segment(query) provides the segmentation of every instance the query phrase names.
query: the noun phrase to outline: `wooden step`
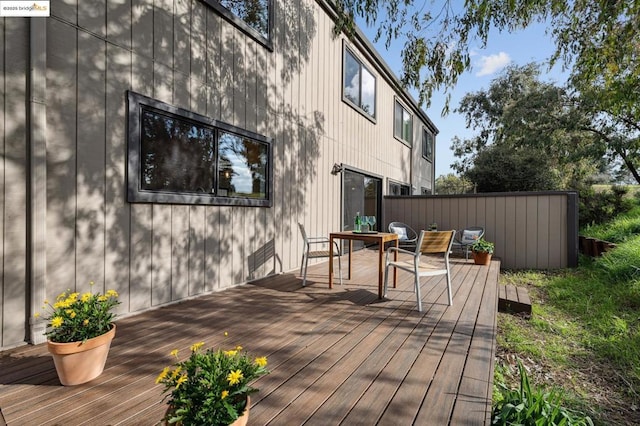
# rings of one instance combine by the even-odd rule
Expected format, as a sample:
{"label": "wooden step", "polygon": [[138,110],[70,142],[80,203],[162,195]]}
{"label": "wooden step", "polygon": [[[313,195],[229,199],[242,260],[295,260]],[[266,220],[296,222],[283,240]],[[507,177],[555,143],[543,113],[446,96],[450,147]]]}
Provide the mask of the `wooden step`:
{"label": "wooden step", "polygon": [[513,285],[499,285],[499,295],[498,308],[499,312],[518,313],[523,313],[530,316],[532,312],[531,301],[528,292],[524,287],[517,287]]}

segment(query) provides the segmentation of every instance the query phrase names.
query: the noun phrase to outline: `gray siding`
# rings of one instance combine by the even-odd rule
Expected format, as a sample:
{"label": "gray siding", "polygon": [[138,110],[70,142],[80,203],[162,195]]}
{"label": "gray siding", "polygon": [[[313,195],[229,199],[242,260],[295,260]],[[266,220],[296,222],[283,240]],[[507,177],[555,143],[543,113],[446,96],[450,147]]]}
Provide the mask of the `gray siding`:
{"label": "gray siding", "polygon": [[[0,349],[29,341],[29,323],[45,297],[51,299],[66,289],[85,292],[94,281],[93,291],[117,290],[122,295],[118,313],[126,315],[207,292],[216,291],[274,273],[298,269],[303,245],[296,224],[302,221],[311,235],[325,235],[341,227],[341,177],[329,174],[334,162],[402,182],[411,182],[412,150],[393,138],[393,108],[396,91],[366,43],[345,41],[377,77],[377,115],[375,124],[342,101],[342,38],[332,38],[333,20],[320,0],[275,1],[273,53],[246,35],[198,0],[77,1],[56,1],[41,33],[35,31],[29,45],[30,19],[2,19],[0,35],[5,55],[0,57],[0,77],[3,83],[0,129],[2,155],[0,179],[2,276],[0,287]],[[273,208],[131,204],[126,201],[126,90],[131,90],[272,138],[274,157]],[[38,119],[46,129],[38,143],[46,154],[41,157],[41,193],[30,195],[39,212],[27,212],[29,192],[28,121]],[[29,103],[29,55],[43,58],[30,73],[45,76],[39,87],[43,95]],[[31,329],[31,341],[43,341],[41,320]],[[28,277],[28,259],[38,259],[38,268]],[[29,216],[38,231],[29,245]],[[422,125],[416,111],[414,126],[417,135]],[[414,166],[417,180],[427,173]]]}
{"label": "gray siding", "polygon": [[502,268],[525,269],[555,269],[576,266],[578,229],[572,206],[578,201],[575,193],[557,192],[559,193],[517,193],[461,196],[407,197],[385,197],[385,226],[394,221],[404,222],[417,231],[427,228],[432,223],[437,223],[439,230],[455,229],[460,230],[468,226],[481,226],[485,228],[485,238],[495,243],[495,256],[500,257]]}

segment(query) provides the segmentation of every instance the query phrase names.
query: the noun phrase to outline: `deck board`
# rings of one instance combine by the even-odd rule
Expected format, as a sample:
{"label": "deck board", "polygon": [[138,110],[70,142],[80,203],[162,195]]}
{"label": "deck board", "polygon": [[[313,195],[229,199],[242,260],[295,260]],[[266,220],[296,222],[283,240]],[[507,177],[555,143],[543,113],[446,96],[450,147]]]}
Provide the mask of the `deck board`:
{"label": "deck board", "polygon": [[92,382],[74,387],[63,387],[59,383],[45,345],[25,346],[0,353],[0,411],[8,425],[154,425],[164,414],[162,387],[154,380],[163,367],[172,363],[169,352],[177,347],[182,358],[187,356],[191,344],[202,340],[208,346],[230,348],[241,344],[252,354],[268,357],[271,374],[258,379],[254,385],[261,390],[253,396],[249,425],[428,424],[489,424],[497,313],[499,261],[495,260],[489,267],[476,265],[464,259],[452,259],[453,306],[447,306],[446,285],[443,276],[422,280],[423,313],[417,312],[411,275],[399,270],[397,289],[390,287],[386,300],[377,300],[377,251],[362,250],[353,254],[352,279],[328,289],[328,264],[322,263],[309,266],[306,288],[301,287],[301,278],[296,271],[267,278],[241,286],[120,319],[104,373]]}

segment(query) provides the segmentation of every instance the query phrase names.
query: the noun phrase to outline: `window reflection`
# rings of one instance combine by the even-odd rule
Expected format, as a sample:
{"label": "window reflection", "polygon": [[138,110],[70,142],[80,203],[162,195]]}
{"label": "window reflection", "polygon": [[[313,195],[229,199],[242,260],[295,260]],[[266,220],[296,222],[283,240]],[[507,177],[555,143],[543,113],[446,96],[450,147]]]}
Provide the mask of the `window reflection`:
{"label": "window reflection", "polygon": [[220,4],[251,27],[259,32],[264,37],[268,39],[269,37],[269,0],[219,0]]}
{"label": "window reflection", "polygon": [[219,178],[218,195],[221,196],[265,199],[267,191],[267,168],[268,150],[267,145],[229,133],[221,132],[219,142]]}
{"label": "window reflection", "polygon": [[204,126],[181,120],[149,110],[144,110],[142,118],[143,122],[141,144],[142,169],[141,186],[144,190],[157,190],[198,193],[211,193],[214,187],[215,153],[213,148],[214,130]]}
{"label": "window reflection", "polygon": [[375,107],[376,81],[375,76],[346,48],[344,49],[343,72],[343,97],[360,110],[370,116],[375,118]]}

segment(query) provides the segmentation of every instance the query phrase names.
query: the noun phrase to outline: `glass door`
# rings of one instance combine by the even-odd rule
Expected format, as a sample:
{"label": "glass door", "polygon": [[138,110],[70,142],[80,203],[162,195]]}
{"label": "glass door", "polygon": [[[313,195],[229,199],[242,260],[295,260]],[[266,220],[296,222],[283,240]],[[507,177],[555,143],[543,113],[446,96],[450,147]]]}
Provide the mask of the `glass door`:
{"label": "glass door", "polygon": [[[380,231],[380,216],[382,192],[382,179],[351,170],[346,169],[343,173],[343,221],[342,219],[343,230],[349,231],[354,229],[354,221],[357,214],[376,217],[376,223],[374,229]],[[361,248],[363,243],[354,241],[354,248]]]}

